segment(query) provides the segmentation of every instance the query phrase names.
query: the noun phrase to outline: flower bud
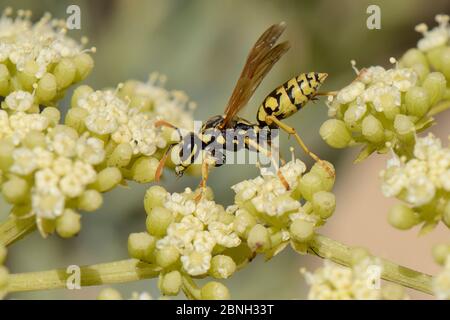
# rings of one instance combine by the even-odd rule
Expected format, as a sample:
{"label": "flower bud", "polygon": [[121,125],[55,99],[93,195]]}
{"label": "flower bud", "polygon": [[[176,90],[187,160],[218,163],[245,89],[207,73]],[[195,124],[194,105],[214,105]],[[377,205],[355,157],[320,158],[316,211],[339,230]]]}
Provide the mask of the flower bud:
{"label": "flower bud", "polygon": [[171,211],[163,207],[154,207],[151,212],[147,215],[146,222],[146,227],[148,232],[152,235],[159,237],[165,236],[168,226],[173,222],[174,218]]}
{"label": "flower bud", "polygon": [[406,230],[411,228],[420,222],[417,214],[412,209],[407,206],[400,203],[393,206],[390,210],[388,216],[388,220],[391,225],[398,229],[402,230]]}
{"label": "flower bud", "polygon": [[107,167],[98,173],[96,182],[92,186],[97,190],[101,192],[105,192],[110,190],[116,186],[120,183],[122,179],[122,175],[120,170],[118,168],[112,167]]}
{"label": "flower bud", "polygon": [[86,131],[85,120],[89,113],[86,109],[78,107],[73,107],[68,110],[68,111],[65,118],[64,123],[69,126],[73,128],[80,134]]}
{"label": "flower bud", "polygon": [[181,274],[179,271],[175,270],[165,274],[161,274],[158,282],[158,286],[160,290],[163,295],[171,296],[175,296],[179,293],[182,283],[182,279]]}
{"label": "flower bud", "polygon": [[15,204],[22,204],[29,201],[29,186],[26,180],[18,177],[13,177],[5,182],[2,187],[2,193],[5,199],[8,203]]}
{"label": "flower bud", "polygon": [[56,66],[54,70],[53,71],[54,76],[55,76],[58,89],[62,89],[66,88],[74,82],[77,69],[75,65],[71,60],[67,58],[63,58]]}
{"label": "flower bud", "polygon": [[141,232],[139,233],[131,233],[128,238],[128,252],[131,257],[140,260],[148,262],[153,262],[153,255],[156,244],[156,239],[152,236],[145,232]]}
{"label": "flower bud", "polygon": [[65,209],[62,216],[58,217],[56,221],[56,233],[63,238],[68,238],[72,237],[78,233],[81,229],[81,225],[80,218],[81,220],[81,215],[70,209]]}
{"label": "flower bud", "polygon": [[413,65],[420,64],[427,66],[428,64],[427,58],[423,52],[416,48],[412,48],[414,49],[409,49],[403,56],[400,61],[401,64],[406,67],[412,67]]}
{"label": "flower bud", "polygon": [[221,279],[225,279],[231,276],[236,270],[236,264],[232,258],[228,256],[224,255],[215,255],[211,260],[211,266],[209,272],[210,275],[215,278]]}
{"label": "flower bud", "polygon": [[240,237],[247,238],[248,234],[252,228],[256,225],[256,218],[246,210],[242,209],[241,209],[237,212],[240,212],[238,213],[233,221],[233,226],[234,230]]}
{"label": "flower bud", "polygon": [[323,219],[328,219],[333,213],[335,209],[336,203],[335,197],[333,193],[328,192],[324,191],[319,191],[313,195],[312,203],[314,212],[319,215]]}
{"label": "flower bud", "polygon": [[442,266],[445,265],[447,257],[450,255],[450,245],[448,244],[440,244],[433,246],[432,251],[433,257],[437,264],[442,265]]}
{"label": "flower bud", "polygon": [[106,288],[102,290],[97,298],[99,300],[122,300],[122,297],[120,293],[116,290],[112,288]]}
{"label": "flower bud", "polygon": [[405,99],[406,109],[408,114],[414,116],[421,117],[427,113],[429,109],[430,105],[430,100],[429,95],[426,89],[419,87],[412,87],[406,92]]}
{"label": "flower bud", "polygon": [[442,219],[445,224],[449,229],[450,227],[450,201],[446,201],[448,202],[446,203]]}
{"label": "flower bud", "polygon": [[446,46],[440,53],[440,69],[444,75],[447,79],[450,79],[450,47]]}
{"label": "flower bud", "polygon": [[94,61],[90,55],[85,53],[83,53],[78,55],[73,59],[73,63],[75,64],[76,69],[76,73],[74,81],[76,82],[80,81],[84,79],[89,75],[92,70],[94,66]]}
{"label": "flower bud", "polygon": [[430,70],[430,69],[427,65],[421,64],[416,64],[411,67],[411,69],[417,74],[418,78],[418,82],[421,83],[425,80],[426,76],[429,74]]}
{"label": "flower bud", "polygon": [[45,73],[42,78],[38,81],[38,85],[36,89],[36,95],[39,101],[44,103],[47,102],[52,101],[55,97],[57,93],[57,86],[56,79],[54,75],[49,73]]}
{"label": "flower bud", "polygon": [[321,177],[320,175],[314,172],[310,171],[301,177],[299,180],[298,188],[303,198],[309,201],[312,201],[313,194],[319,191],[324,190],[324,188]]}
{"label": "flower bud", "polygon": [[61,115],[59,110],[57,108],[53,107],[46,107],[41,113],[41,115],[47,118],[51,126],[55,126],[59,123]]}
{"label": "flower bud", "polygon": [[333,164],[325,160],[322,160],[322,163],[317,162],[311,167],[310,172],[314,173],[320,176],[320,177],[322,181],[323,190],[327,191],[331,191],[334,185],[335,179],[335,175],[330,175],[330,173],[324,166],[324,165],[328,167],[333,172],[335,172],[335,168],[334,168]]}
{"label": "flower bud", "polygon": [[72,108],[79,107],[78,102],[79,99],[82,98],[86,97],[94,91],[90,86],[85,85],[81,85],[74,90],[71,100],[71,106]]}
{"label": "flower bud", "polygon": [[158,207],[162,207],[165,201],[166,197],[168,193],[167,192],[163,187],[159,186],[151,186],[146,192],[144,199],[144,207],[147,214],[151,213],[153,208]]}
{"label": "flower bud", "polygon": [[100,192],[96,191],[98,190],[90,189],[92,190],[87,190],[83,192],[83,193],[77,200],[77,208],[84,211],[91,212],[96,210],[102,206],[103,202],[103,198]]}
{"label": "flower bud", "polygon": [[17,77],[21,84],[23,89],[27,91],[32,91],[33,89],[33,85],[36,81],[37,80],[35,76],[35,75],[39,68],[36,62],[32,60],[28,60],[25,64],[23,71],[18,71],[17,73]]}
{"label": "flower bud", "polygon": [[131,145],[128,143],[121,143],[115,147],[113,151],[108,158],[107,162],[108,166],[123,167],[127,166],[129,163],[133,155],[133,151]]}
{"label": "flower bud", "polygon": [[212,281],[204,285],[201,289],[201,299],[204,300],[226,300],[230,299],[230,294],[228,288],[224,285],[218,282]]}
{"label": "flower bud", "polygon": [[408,142],[414,141],[415,133],[415,128],[414,124],[410,118],[411,117],[401,114],[400,114],[395,117],[394,124],[394,128],[397,133],[398,137],[403,141]]}
{"label": "flower bud", "polygon": [[161,249],[156,251],[156,262],[160,267],[165,268],[166,268],[172,265],[176,262],[178,261],[180,255],[178,250],[176,247],[172,246],[166,246]]}
{"label": "flower bud", "polygon": [[382,124],[377,118],[372,115],[367,115],[364,119],[362,123],[362,133],[365,138],[369,141],[373,143],[378,144],[384,141],[385,138],[383,125]]}
{"label": "flower bud", "polygon": [[8,68],[3,64],[0,64],[0,96],[6,96],[9,94],[10,80],[10,76]]}
{"label": "flower bud", "polygon": [[441,100],[445,92],[446,88],[446,80],[443,74],[439,72],[431,72],[433,73],[429,73],[425,79],[422,84],[422,88],[424,88],[427,92],[430,99],[430,104],[433,105]]}
{"label": "flower bud", "polygon": [[312,238],[314,234],[314,224],[311,222],[300,219],[296,219],[298,220],[293,221],[290,226],[290,231],[291,237],[295,240],[299,242],[306,242],[312,239]]}
{"label": "flower bud", "polygon": [[322,138],[326,143],[332,147],[337,148],[343,148],[347,147],[352,140],[351,135],[345,124],[342,120],[333,119],[329,119],[323,123],[320,128],[319,132]]}
{"label": "flower bud", "polygon": [[132,179],[139,183],[147,183],[152,182],[155,178],[155,174],[159,164],[159,162],[156,158],[150,157],[146,157],[142,156],[134,162],[131,171]]}
{"label": "flower bud", "polygon": [[270,235],[268,231],[264,226],[260,224],[255,224],[248,234],[247,243],[249,247],[252,251],[260,253],[269,250],[271,246]]}
{"label": "flower bud", "polygon": [[12,165],[14,161],[12,155],[12,154],[15,148],[13,144],[9,141],[5,140],[0,140],[0,170],[4,171],[6,172],[11,165]]}
{"label": "flower bud", "polygon": [[56,220],[54,219],[41,218],[40,222],[38,225],[40,233],[45,235],[52,234],[53,234],[56,228]]}

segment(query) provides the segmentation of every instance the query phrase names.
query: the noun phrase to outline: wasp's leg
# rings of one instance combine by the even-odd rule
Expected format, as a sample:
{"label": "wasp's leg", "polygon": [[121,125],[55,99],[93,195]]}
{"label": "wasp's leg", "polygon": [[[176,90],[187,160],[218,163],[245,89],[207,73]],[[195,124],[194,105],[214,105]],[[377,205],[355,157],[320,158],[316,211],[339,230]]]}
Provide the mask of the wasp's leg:
{"label": "wasp's leg", "polygon": [[338,92],[339,91],[325,91],[323,92],[317,92],[313,95],[316,96],[336,96]]}
{"label": "wasp's leg", "polygon": [[279,168],[278,164],[271,151],[265,148],[264,147],[253,140],[249,139],[246,139],[246,143],[247,145],[252,147],[259,152],[263,153],[264,154],[269,158],[270,158],[273,164],[277,171],[277,174],[280,180],[286,189],[287,190],[291,189],[290,188],[289,184],[283,175]]}
{"label": "wasp's leg", "polygon": [[156,126],[154,127],[161,127],[163,126],[168,127],[174,129],[178,129],[177,127],[168,122],[164,120],[157,120],[154,125]]}
{"label": "wasp's leg", "polygon": [[206,159],[203,159],[202,164],[201,170],[202,178],[199,184],[199,193],[195,196],[194,200],[197,202],[199,202],[204,194],[206,193],[207,183],[208,178],[209,174],[209,169],[210,161],[207,157]]}
{"label": "wasp's leg", "polygon": [[286,132],[291,135],[293,135],[298,143],[305,152],[307,154],[313,159],[317,162],[322,165],[322,166],[328,173],[331,177],[335,177],[335,173],[334,170],[315,154],[311,152],[297,133],[295,129],[291,127],[280,121],[280,120],[273,116],[269,115],[270,116],[267,116],[265,121],[269,124],[271,123],[275,123],[278,127]]}

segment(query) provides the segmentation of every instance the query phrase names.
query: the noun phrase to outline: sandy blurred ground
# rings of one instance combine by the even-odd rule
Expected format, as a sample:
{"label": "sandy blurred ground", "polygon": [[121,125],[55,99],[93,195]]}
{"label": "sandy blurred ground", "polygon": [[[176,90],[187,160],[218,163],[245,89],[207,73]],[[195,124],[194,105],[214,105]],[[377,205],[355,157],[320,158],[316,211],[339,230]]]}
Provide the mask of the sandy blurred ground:
{"label": "sandy blurred ground", "polygon": [[[86,83],[98,89],[132,78],[145,80],[149,72],[156,70],[167,74],[169,88],[185,90],[198,105],[195,118],[203,120],[222,111],[239,73],[248,50],[257,37],[268,25],[284,20],[289,24],[283,39],[291,40],[292,48],[270,73],[242,115],[252,121],[259,102],[276,86],[298,73],[315,70],[330,73],[324,89],[337,89],[349,83],[354,77],[349,61],[355,58],[360,67],[378,64],[387,66],[389,57],[398,57],[408,48],[414,46],[419,36],[413,29],[418,22],[427,22],[432,26],[435,13],[450,13],[450,3],[446,0],[356,1],[352,0],[296,1],[246,1],[116,0],[92,1],[44,0],[0,0],[0,9],[9,5],[15,8],[31,8],[38,17],[47,10],[57,17],[65,17],[65,10],[69,4],[79,4],[82,11],[82,30],[70,33],[76,38],[87,35],[98,50],[94,57],[96,65]],[[349,245],[366,246],[375,254],[428,273],[434,273],[439,270],[432,260],[430,250],[433,244],[449,240],[448,233],[442,226],[428,235],[418,238],[416,229],[407,232],[395,230],[386,221],[387,210],[396,201],[383,198],[379,189],[378,173],[383,167],[387,156],[373,156],[361,164],[352,165],[356,151],[332,150],[321,141],[317,130],[327,116],[325,103],[318,102],[292,117],[287,123],[297,128],[311,149],[337,165],[337,211],[321,232]],[[8,265],[14,272],[44,270],[76,264],[91,264],[127,258],[126,245],[128,234],[146,229],[142,200],[147,186],[131,184],[130,189],[117,189],[105,196],[105,205],[96,213],[83,215],[83,227],[79,237],[63,241],[54,236],[44,240],[37,233],[14,245],[10,250]],[[277,299],[306,298],[305,282],[297,270],[301,267],[314,268],[322,263],[316,257],[300,257],[288,249],[271,261],[265,264],[260,258],[227,282],[235,299]],[[254,177],[258,171],[252,166],[224,166],[212,172],[209,184],[215,191],[217,201],[225,205],[232,203],[233,194],[229,187],[240,180]],[[15,294],[11,298],[75,299],[96,297],[101,288],[84,288],[79,291],[61,290]],[[366,9],[369,4],[378,4],[382,11],[382,30],[369,31],[365,26]],[[156,280],[150,280],[116,286],[128,297],[134,291],[148,291],[157,297]],[[199,178],[187,177],[177,181],[169,172],[164,182],[165,187],[172,192],[197,185]],[[445,139],[449,120],[448,116],[438,118],[439,126],[431,129]],[[285,155],[292,144],[284,137],[281,141]],[[0,216],[5,217],[8,211],[0,201]],[[298,156],[310,164],[310,160],[298,151]],[[61,110],[67,110],[67,98],[61,105]],[[426,298],[426,295],[412,294],[412,298]]]}

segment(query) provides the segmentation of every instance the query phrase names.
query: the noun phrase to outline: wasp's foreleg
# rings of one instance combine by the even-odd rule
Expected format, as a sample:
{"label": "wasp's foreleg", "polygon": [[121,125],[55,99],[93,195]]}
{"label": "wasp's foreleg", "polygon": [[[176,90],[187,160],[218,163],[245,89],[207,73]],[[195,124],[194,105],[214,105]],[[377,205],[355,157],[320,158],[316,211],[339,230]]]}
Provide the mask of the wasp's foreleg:
{"label": "wasp's foreleg", "polygon": [[307,154],[324,168],[330,176],[330,177],[334,177],[335,173],[333,169],[329,166],[321,159],[315,154],[311,151],[308,148],[296,131],[295,129],[289,126],[282,122],[274,116],[268,115],[266,118],[266,123],[271,124],[271,123],[275,123],[278,127],[286,132],[290,135],[293,135],[300,146],[304,151]]}

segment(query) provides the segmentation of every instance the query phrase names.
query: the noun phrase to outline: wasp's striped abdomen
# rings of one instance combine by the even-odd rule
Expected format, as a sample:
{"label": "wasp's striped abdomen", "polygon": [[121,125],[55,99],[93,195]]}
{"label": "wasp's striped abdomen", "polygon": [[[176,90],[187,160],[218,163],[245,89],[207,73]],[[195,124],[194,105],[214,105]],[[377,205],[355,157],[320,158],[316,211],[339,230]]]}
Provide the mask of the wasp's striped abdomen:
{"label": "wasp's striped abdomen", "polygon": [[263,126],[267,125],[266,120],[266,115],[272,115],[280,120],[289,117],[300,109],[316,94],[318,89],[327,77],[327,73],[321,73],[311,72],[302,74],[289,80],[269,94],[264,100],[258,109],[257,118],[259,125]]}

